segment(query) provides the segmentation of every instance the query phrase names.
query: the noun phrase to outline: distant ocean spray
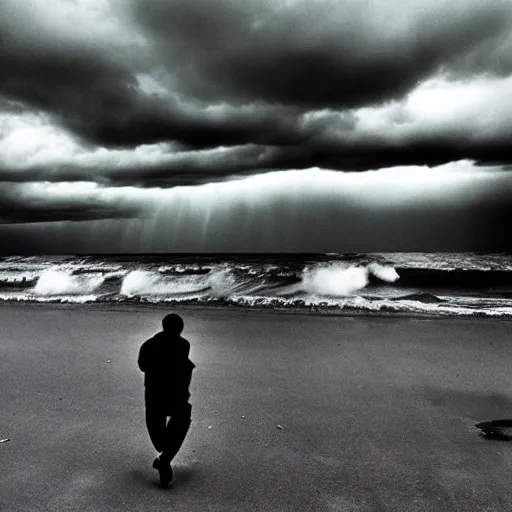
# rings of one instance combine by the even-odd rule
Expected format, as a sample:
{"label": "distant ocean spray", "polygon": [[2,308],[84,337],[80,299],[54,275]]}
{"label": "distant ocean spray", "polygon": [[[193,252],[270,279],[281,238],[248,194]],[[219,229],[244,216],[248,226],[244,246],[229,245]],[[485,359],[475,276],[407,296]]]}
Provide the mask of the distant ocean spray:
{"label": "distant ocean spray", "polygon": [[195,255],[173,254],[165,255],[13,256],[0,258],[0,301],[80,303],[130,303],[215,305],[228,307],[287,308],[315,311],[346,312],[428,313],[434,315],[512,317],[512,255],[502,254],[392,253],[352,254],[223,254]]}

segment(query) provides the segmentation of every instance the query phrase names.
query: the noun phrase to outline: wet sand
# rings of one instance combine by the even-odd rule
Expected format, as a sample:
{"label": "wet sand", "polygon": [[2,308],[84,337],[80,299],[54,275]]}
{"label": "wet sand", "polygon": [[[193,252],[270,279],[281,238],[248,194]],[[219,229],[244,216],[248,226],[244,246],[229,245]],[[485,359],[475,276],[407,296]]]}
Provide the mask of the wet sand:
{"label": "wet sand", "polygon": [[188,437],[175,462],[175,481],[170,489],[159,489],[156,471],[150,468],[154,455],[144,424],[142,376],[135,363],[140,343],[158,329],[164,309],[1,305],[0,310],[0,437],[11,440],[0,444],[0,508],[3,512],[26,511],[261,511],[457,511],[512,510],[512,443],[482,440],[474,426],[476,422],[512,418],[512,322],[503,320],[312,316],[237,310],[182,310],[196,368],[192,385],[193,423]]}

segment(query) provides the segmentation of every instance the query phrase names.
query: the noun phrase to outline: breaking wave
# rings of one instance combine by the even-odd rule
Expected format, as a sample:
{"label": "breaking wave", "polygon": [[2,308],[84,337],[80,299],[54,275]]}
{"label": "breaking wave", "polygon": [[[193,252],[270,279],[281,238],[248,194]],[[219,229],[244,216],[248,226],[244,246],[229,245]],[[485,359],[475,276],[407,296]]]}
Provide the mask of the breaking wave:
{"label": "breaking wave", "polygon": [[120,294],[124,296],[132,297],[137,296],[170,296],[196,294],[205,294],[208,292],[215,297],[224,297],[229,295],[237,286],[236,279],[228,269],[214,271],[206,275],[202,274],[196,275],[172,276],[156,272],[136,270],[129,273],[123,280],[121,287]]}
{"label": "breaking wave", "polygon": [[280,293],[287,295],[301,293],[330,297],[337,297],[350,295],[363,289],[368,285],[371,275],[386,282],[392,282],[399,278],[394,268],[376,264],[365,266],[357,266],[337,263],[333,264],[308,266],[297,279],[292,279],[285,273],[276,272],[276,268],[260,269],[259,273],[255,268],[226,266],[211,270],[207,273],[176,275],[161,272],[161,268],[157,271],[134,270],[125,277],[122,283],[120,293],[125,296],[152,296],[165,295],[170,296],[203,293],[215,298],[226,298],[233,295],[250,294],[263,291],[267,291],[273,295]]}
{"label": "breaking wave", "polygon": [[69,295],[81,295],[90,294],[101,286],[105,279],[103,275],[72,275],[69,271],[50,269],[43,272],[39,278],[33,290],[34,294],[40,296]]}
{"label": "breaking wave", "polygon": [[145,255],[32,257],[0,258],[0,301],[130,303],[219,305],[245,307],[284,308],[358,312],[419,312],[438,315],[467,315],[512,316],[512,257],[506,255],[482,256],[474,255],[398,254],[392,255],[352,253],[348,254],[310,255]]}
{"label": "breaking wave", "polygon": [[302,289],[307,292],[324,296],[347,296],[364,289],[369,283],[371,275],[385,282],[395,282],[399,277],[394,268],[374,263],[367,266],[355,266],[339,263],[326,266],[316,266],[310,269],[305,270],[302,277]]}
{"label": "breaking wave", "polygon": [[186,274],[181,276],[162,274],[158,272],[142,271],[138,270],[130,272],[124,279],[121,286],[120,294],[127,297],[142,296],[166,296],[170,297],[192,295],[203,295],[215,298],[225,298],[238,293],[251,293],[265,288],[265,283],[246,277],[238,275],[233,269],[226,267],[213,270],[207,274],[201,273],[196,275]]}
{"label": "breaking wave", "polygon": [[129,296],[146,295],[163,295],[179,293],[192,293],[196,291],[204,290],[205,287],[199,281],[193,277],[183,280],[179,280],[175,278],[169,278],[156,272],[136,270],[129,273],[123,280],[120,291],[121,295]]}

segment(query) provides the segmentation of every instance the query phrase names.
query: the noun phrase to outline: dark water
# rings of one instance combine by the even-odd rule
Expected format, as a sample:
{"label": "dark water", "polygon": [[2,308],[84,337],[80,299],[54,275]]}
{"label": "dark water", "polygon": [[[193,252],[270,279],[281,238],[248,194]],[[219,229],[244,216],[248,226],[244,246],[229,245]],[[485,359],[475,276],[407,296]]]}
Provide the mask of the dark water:
{"label": "dark water", "polygon": [[4,257],[0,259],[0,301],[74,302],[113,302],[218,304],[229,306],[318,309],[426,313],[446,315],[512,316],[512,255],[502,254],[392,253],[346,254],[298,254],[120,255]]}

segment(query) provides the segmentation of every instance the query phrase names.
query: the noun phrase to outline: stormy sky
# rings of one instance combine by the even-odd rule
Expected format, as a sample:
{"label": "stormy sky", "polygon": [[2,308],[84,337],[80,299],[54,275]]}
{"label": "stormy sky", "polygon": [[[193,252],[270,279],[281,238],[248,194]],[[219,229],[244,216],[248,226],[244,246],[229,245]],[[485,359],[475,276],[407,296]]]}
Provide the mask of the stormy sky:
{"label": "stormy sky", "polygon": [[512,0],[22,0],[0,0],[0,236],[2,253],[200,252],[511,251],[510,221],[512,212]]}

